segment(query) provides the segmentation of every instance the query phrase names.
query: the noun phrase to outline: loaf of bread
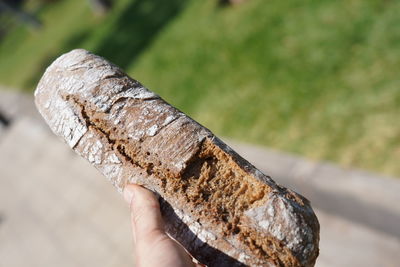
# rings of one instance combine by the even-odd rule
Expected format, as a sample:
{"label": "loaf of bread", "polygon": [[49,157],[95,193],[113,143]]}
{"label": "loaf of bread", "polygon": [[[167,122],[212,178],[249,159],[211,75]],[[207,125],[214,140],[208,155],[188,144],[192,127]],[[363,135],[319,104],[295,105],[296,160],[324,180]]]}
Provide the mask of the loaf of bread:
{"label": "loaf of bread", "polygon": [[282,187],[242,158],[207,129],[164,101],[157,95],[143,87],[139,82],[130,78],[116,66],[102,58],[84,50],[78,49],[61,56],[50,65],[41,79],[35,92],[35,102],[40,112],[54,133],[64,139],[69,146],[93,165],[121,192],[127,183],[141,184],[159,195],[163,215],[168,233],[181,243],[199,261],[209,266],[314,266],[318,254],[319,224],[308,200],[294,192]]}

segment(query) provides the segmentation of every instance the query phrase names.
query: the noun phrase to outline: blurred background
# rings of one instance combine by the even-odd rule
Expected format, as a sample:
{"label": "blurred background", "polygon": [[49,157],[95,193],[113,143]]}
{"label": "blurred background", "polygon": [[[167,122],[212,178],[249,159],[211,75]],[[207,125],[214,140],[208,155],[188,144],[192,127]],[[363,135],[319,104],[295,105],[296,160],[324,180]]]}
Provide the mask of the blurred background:
{"label": "blurred background", "polygon": [[33,90],[48,65],[61,54],[76,48],[84,48],[104,57],[121,67],[130,75],[220,136],[254,164],[284,185],[301,193],[311,200],[321,222],[321,253],[316,266],[400,266],[400,179],[400,130],[400,1],[392,0],[283,1],[247,0],[23,0],[0,0],[0,266],[133,266],[128,210],[120,197],[99,174],[51,134],[33,107]]}

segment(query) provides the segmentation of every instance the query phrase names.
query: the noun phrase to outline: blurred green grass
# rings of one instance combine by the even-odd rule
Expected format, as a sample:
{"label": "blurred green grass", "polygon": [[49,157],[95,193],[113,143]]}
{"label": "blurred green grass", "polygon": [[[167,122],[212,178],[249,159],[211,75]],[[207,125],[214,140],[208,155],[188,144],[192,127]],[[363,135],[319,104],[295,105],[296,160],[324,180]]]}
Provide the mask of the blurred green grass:
{"label": "blurred green grass", "polygon": [[82,1],[68,0],[47,6],[38,13],[46,25],[41,32],[29,32],[21,26],[0,43],[0,84],[32,90],[48,64],[62,53],[77,47],[82,47],[104,56],[123,68],[132,76],[219,135],[225,136],[299,154],[315,159],[331,160],[342,165],[367,169],[400,177],[400,75],[400,2],[387,0],[289,1],[250,0],[246,3],[232,8],[217,8],[215,0],[193,1],[176,0],[118,1],[112,11],[106,17],[94,17]]}

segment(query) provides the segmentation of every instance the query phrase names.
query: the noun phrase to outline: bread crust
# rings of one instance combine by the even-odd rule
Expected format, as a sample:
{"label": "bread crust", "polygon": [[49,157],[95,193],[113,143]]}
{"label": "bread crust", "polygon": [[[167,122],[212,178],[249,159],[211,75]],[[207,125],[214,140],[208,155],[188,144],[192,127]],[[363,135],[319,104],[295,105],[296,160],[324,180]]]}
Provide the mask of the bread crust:
{"label": "bread crust", "polygon": [[49,66],[39,83],[35,93],[35,102],[40,112],[54,133],[63,139],[69,146],[93,165],[121,192],[127,183],[141,184],[159,195],[162,210],[168,233],[183,244],[188,251],[207,266],[314,266],[318,254],[319,224],[308,200],[296,193],[280,186],[241,157],[208,130],[166,102],[135,80],[130,78],[116,66],[102,58],[82,49],[76,49],[60,57]]}

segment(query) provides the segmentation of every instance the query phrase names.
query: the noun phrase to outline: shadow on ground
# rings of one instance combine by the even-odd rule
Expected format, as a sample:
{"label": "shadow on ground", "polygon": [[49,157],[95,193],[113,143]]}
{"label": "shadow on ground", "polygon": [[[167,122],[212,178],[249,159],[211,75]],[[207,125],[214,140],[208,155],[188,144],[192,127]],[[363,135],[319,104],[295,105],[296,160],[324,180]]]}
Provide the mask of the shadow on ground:
{"label": "shadow on ground", "polygon": [[[144,1],[136,0],[131,3],[123,10],[114,24],[113,31],[105,35],[91,51],[94,53],[104,57],[124,69],[134,61],[147,46],[149,46],[159,33],[184,7],[186,1],[180,0],[172,0],[168,1],[160,0],[148,0]],[[60,50],[54,51],[49,51],[47,55],[40,62],[37,72],[25,81],[23,88],[35,88],[46,68],[58,57],[63,53],[65,53],[75,48],[85,48],[84,44],[94,32],[86,28],[83,28],[68,39],[64,41],[63,46]],[[106,22],[105,20],[99,27],[103,27]]]}
{"label": "shadow on ground", "polygon": [[174,17],[183,9],[185,1],[181,0],[172,0],[168,1],[160,0],[148,0],[146,1],[136,1],[129,5],[120,16],[115,27],[116,31],[111,36],[107,36],[93,52],[102,56],[110,60],[121,67],[125,68],[132,63],[135,59],[154,39],[157,35],[168,23]]}

